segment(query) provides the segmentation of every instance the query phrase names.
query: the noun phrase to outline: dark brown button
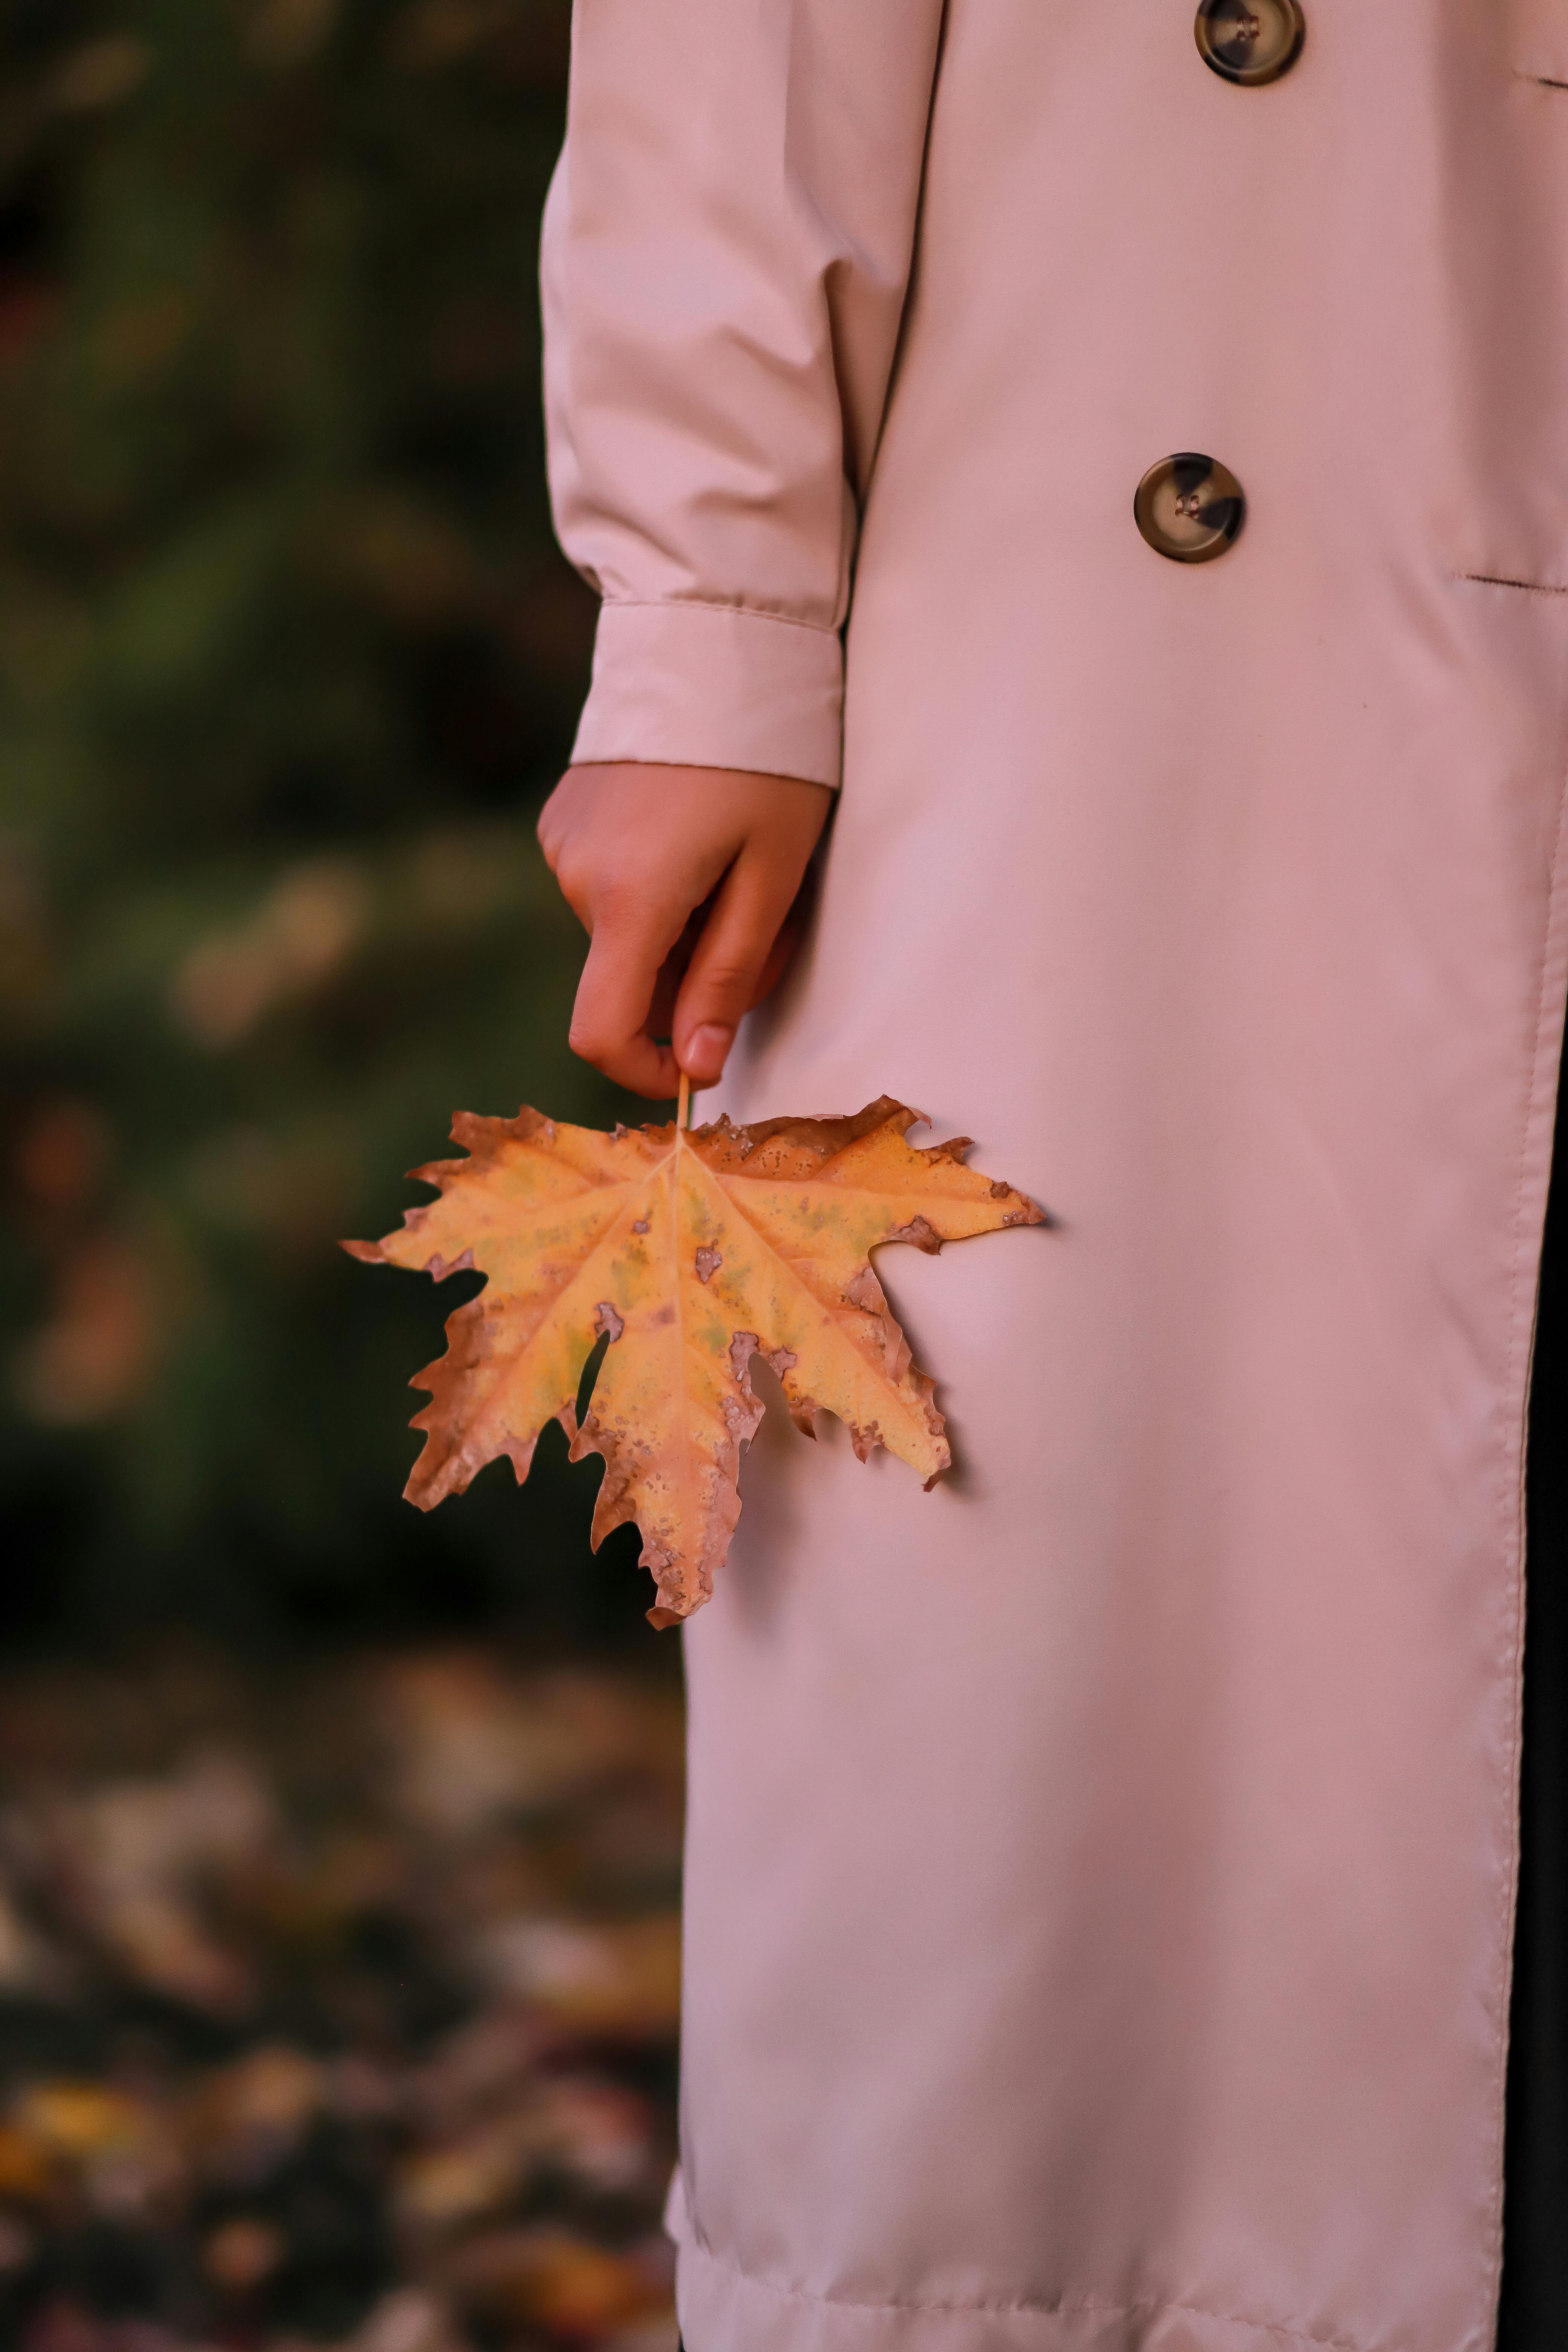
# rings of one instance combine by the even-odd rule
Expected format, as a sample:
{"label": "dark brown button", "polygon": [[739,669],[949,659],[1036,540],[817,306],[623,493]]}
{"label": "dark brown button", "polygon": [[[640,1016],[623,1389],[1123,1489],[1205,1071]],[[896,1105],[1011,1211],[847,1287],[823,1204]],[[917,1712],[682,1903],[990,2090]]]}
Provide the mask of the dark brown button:
{"label": "dark brown button", "polygon": [[1241,486],[1226,467],[1204,454],[1182,453],[1163,458],[1144,475],[1135,494],[1134,515],[1141,535],[1156,552],[1175,562],[1194,563],[1207,562],[1224,553],[1240,534],[1247,507]]}
{"label": "dark brown button", "polygon": [[1198,48],[1205,63],[1226,81],[1245,86],[1259,86],[1279,78],[1293,66],[1300,53],[1306,35],[1305,16],[1298,0],[1200,0],[1194,29]]}

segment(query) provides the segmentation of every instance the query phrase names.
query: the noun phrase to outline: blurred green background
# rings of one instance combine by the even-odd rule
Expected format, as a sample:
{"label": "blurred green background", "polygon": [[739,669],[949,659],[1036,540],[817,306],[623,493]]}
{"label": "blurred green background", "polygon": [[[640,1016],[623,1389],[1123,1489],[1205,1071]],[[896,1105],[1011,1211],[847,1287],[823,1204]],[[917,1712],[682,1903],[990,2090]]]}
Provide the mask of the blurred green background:
{"label": "blurred green background", "polygon": [[10,1643],[125,1639],[176,1622],[234,1639],[519,1623],[546,1645],[652,1643],[630,1529],[591,1559],[585,1535],[597,1465],[569,1473],[554,1430],[522,1495],[502,1465],[426,1520],[404,1505],[410,1374],[439,1351],[441,1323],[465,1292],[354,1266],[334,1240],[384,1232],[416,1195],[400,1171],[440,1153],[454,1108],[510,1113],[523,1100],[599,1124],[625,1108],[563,1045],[581,942],[533,845],[533,814],[564,760],[589,659],[594,603],[552,544],[543,486],[535,271],[539,214],[562,132],[569,0],[5,0],[0,103],[0,1487],[7,1532],[0,1637]]}

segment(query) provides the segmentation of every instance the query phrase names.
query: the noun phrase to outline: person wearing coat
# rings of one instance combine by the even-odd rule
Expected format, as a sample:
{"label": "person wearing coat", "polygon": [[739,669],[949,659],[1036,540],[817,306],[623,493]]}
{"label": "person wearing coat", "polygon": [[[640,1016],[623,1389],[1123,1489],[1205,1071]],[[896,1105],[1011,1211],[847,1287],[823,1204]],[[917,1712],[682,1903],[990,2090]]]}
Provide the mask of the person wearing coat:
{"label": "person wearing coat", "polygon": [[[885,1254],[879,1267],[952,1424],[957,1469],[929,1496],[898,1462],[763,1423],[728,1570],[686,1634],[690,1757],[680,2168],[670,2204],[687,2352],[1537,2352],[1568,2345],[1565,2151],[1562,1256],[1540,1277],[1568,964],[1568,7],[1549,0],[576,0],[568,134],[545,225],[546,394],[559,534],[605,602],[574,764],[541,821],[547,855],[594,933],[574,1036],[600,1066],[650,1095],[672,1093],[677,1057],[738,1118],[910,1101],[1051,1213],[1005,1245]],[[782,922],[836,794],[806,937],[783,987],[731,1037],[789,947]],[[1526,1462],[1533,1363],[1524,1897],[1516,1960]]]}

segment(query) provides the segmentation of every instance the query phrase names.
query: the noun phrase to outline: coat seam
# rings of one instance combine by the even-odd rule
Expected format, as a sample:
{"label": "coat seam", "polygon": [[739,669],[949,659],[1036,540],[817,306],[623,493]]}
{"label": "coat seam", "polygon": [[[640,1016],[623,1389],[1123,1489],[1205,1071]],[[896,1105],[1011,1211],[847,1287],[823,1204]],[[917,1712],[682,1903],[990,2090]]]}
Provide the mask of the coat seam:
{"label": "coat seam", "polygon": [[[1527,1355],[1519,1414],[1520,1454],[1511,1498],[1506,1478],[1499,1498],[1505,1546],[1515,1552],[1511,1663],[1513,1681],[1507,1761],[1507,1787],[1510,1809],[1503,1918],[1492,1992],[1498,2018],[1493,2097],[1496,2118],[1493,2163],[1494,2191],[1488,2299],[1496,2320],[1504,2254],[1506,2091],[1510,2042],[1511,1982],[1520,1868],[1519,1781],[1522,1735],[1522,1691],[1528,1561],[1525,1483],[1528,1463],[1529,1360]],[[1568,769],[1559,764],[1557,816],[1549,874],[1547,919],[1541,950],[1530,1080],[1521,1131],[1514,1214],[1514,1244],[1510,1279],[1512,1308],[1505,1394],[1512,1398],[1523,1329],[1534,1334],[1539,1276],[1530,1286],[1527,1317],[1521,1276],[1525,1252],[1525,1207],[1531,1142],[1549,1094],[1554,1095],[1559,1077],[1555,1065],[1543,1083],[1542,1053],[1563,914],[1563,846],[1568,829]]]}
{"label": "coat seam", "polygon": [[1182,2302],[1152,2297],[1124,2303],[1091,2298],[1064,2299],[1049,2304],[1019,2299],[1005,2302],[982,2300],[949,2301],[826,2295],[804,2287],[782,2284],[755,2276],[732,2260],[720,2255],[697,2234],[693,2222],[693,2242],[704,2260],[750,2287],[786,2301],[805,2302],[819,2309],[961,2316],[966,2315],[1059,2318],[1079,2314],[1122,2317],[1167,2312],[1231,2326],[1249,2328],[1286,2343],[1311,2347],[1311,2352],[1364,2352],[1352,2338],[1310,2334],[1281,2322],[1250,2319]]}
{"label": "coat seam", "polygon": [[1531,581],[1507,576],[1462,572],[1454,576],[1463,583],[1494,585],[1533,594],[1553,596],[1568,596],[1568,583],[1555,583]]}
{"label": "coat seam", "polygon": [[640,610],[672,612],[696,611],[758,620],[836,639],[839,631],[835,625],[813,622],[791,615],[777,614],[742,604],[708,599],[675,598],[603,598],[602,609],[621,611]]}

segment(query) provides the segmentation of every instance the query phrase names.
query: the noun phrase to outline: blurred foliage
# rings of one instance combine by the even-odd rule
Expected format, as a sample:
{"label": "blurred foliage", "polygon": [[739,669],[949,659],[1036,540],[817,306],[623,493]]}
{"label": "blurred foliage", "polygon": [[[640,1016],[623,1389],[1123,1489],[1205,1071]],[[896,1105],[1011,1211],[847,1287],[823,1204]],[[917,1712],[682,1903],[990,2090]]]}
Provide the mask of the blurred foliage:
{"label": "blurred foliage", "polygon": [[538,217],[560,138],[569,0],[0,0],[0,1144],[4,1152],[0,1486],[9,1532],[0,1631],[118,1633],[176,1614],[240,1632],[519,1610],[559,1636],[635,1637],[645,1599],[623,1539],[590,1564],[584,1534],[593,1484],[552,1441],[521,1498],[500,1471],[426,1522],[397,1499],[413,1451],[405,1387],[463,1290],[391,1283],[338,1255],[335,1237],[383,1232],[412,1197],[397,1171],[440,1152],[453,1108],[510,1112],[523,1099],[599,1123],[619,1107],[563,1046],[579,943],[532,843],[532,813],[564,757],[590,653],[593,602],[552,546],[542,481],[535,277]]}

